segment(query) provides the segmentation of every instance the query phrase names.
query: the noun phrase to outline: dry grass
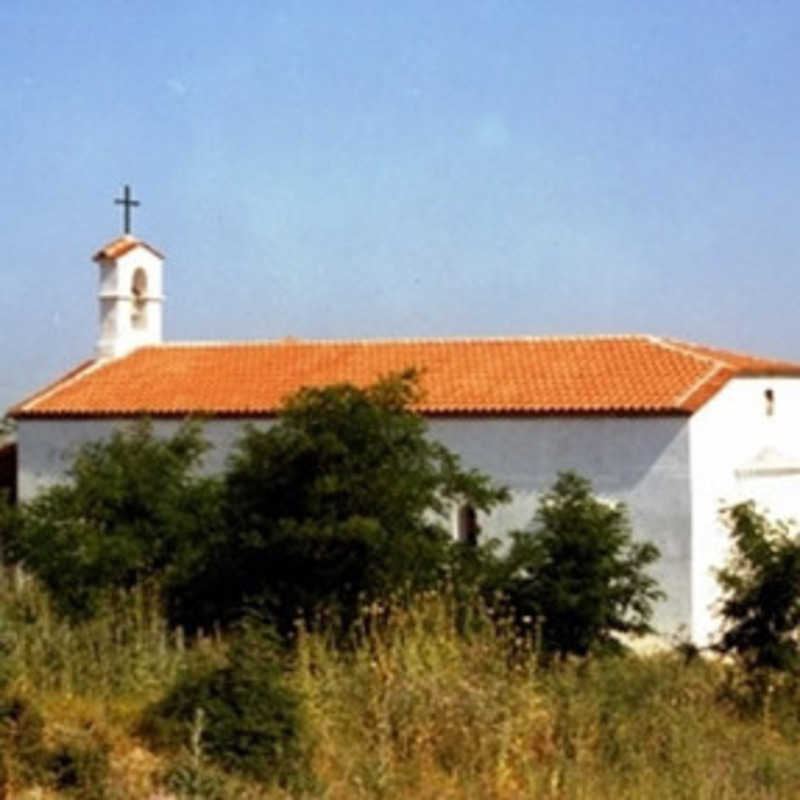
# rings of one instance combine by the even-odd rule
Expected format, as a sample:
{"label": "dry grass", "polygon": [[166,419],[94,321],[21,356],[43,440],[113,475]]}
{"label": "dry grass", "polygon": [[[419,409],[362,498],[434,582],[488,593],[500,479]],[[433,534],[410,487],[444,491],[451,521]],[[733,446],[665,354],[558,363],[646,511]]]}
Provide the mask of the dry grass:
{"label": "dry grass", "polygon": [[792,740],[760,720],[745,720],[717,697],[723,676],[720,666],[699,661],[687,666],[678,656],[668,655],[581,662],[538,671],[533,660],[508,661],[508,636],[495,634],[486,620],[471,637],[459,634],[445,599],[429,596],[408,611],[395,614],[387,632],[367,637],[351,655],[327,647],[321,637],[309,636],[301,643],[297,682],[305,693],[313,730],[318,736],[315,766],[329,798],[503,798],[526,797],[579,798],[743,798],[800,796],[800,752]]}
{"label": "dry grass", "polygon": [[[325,631],[300,635],[291,681],[304,697],[317,786],[302,796],[339,800],[358,798],[554,798],[561,800],[634,798],[712,800],[800,797],[800,710],[791,695],[760,715],[746,716],[720,692],[726,678],[722,666],[697,660],[687,665],[674,654],[569,663],[541,670],[516,642],[516,657],[510,658],[512,635],[479,610],[458,625],[448,596],[430,594],[407,609],[394,608],[387,623],[384,610],[367,610],[360,635],[352,648],[334,647]],[[293,796],[282,789],[261,787],[212,772],[187,734],[187,753],[174,757],[152,753],[131,733],[144,706],[164,692],[190,658],[224,659],[224,644],[214,637],[191,647],[166,629],[156,605],[137,595],[91,623],[76,627],[55,619],[42,593],[30,583],[7,575],[0,591],[0,642],[5,642],[5,660],[13,664],[15,689],[35,702],[45,717],[47,738],[89,733],[110,746],[109,798],[168,798],[160,779],[176,758],[203,773],[205,782],[185,781],[186,797],[273,798]],[[57,797],[35,786],[7,795],[12,798]]]}

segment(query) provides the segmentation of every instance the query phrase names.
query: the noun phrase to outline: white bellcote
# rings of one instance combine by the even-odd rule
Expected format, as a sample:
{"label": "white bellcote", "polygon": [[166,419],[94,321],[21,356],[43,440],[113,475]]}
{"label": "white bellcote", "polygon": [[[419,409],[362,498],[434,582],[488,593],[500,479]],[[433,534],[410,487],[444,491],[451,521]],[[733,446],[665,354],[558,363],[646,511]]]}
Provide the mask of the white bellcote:
{"label": "white bellcote", "polygon": [[163,256],[154,248],[130,235],[126,234],[99,250],[94,257],[100,269],[99,283],[100,334],[96,350],[98,358],[114,358],[122,356],[141,346],[162,342],[163,284]]}

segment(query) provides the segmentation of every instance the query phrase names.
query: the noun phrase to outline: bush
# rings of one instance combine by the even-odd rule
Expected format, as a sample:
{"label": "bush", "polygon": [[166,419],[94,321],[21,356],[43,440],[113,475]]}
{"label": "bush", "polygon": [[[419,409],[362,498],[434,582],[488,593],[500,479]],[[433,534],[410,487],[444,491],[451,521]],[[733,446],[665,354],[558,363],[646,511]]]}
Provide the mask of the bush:
{"label": "bush", "polygon": [[164,699],[150,708],[144,718],[141,731],[157,746],[175,749],[189,742],[193,734],[198,740],[197,746],[204,755],[224,768],[253,777],[261,781],[297,784],[305,780],[307,767],[300,699],[287,687],[283,677],[276,640],[273,634],[255,621],[249,620],[241,624],[232,644],[229,666],[223,668],[185,675]]}
{"label": "bush", "polygon": [[93,614],[102,595],[111,588],[126,589],[144,581],[159,579],[168,583],[172,572],[194,556],[198,543],[217,523],[219,507],[219,481],[195,476],[194,471],[206,446],[197,424],[186,423],[171,439],[156,439],[149,421],[139,421],[126,430],[116,432],[106,441],[92,442],[81,447],[70,470],[71,482],[45,490],[23,508],[15,532],[14,552],[47,586],[61,609],[75,616]]}
{"label": "bush", "polygon": [[719,651],[736,655],[748,671],[766,668],[798,674],[800,670],[800,650],[797,643],[800,632],[800,539],[783,523],[774,524],[756,511],[753,502],[746,502],[723,509],[722,516],[730,529],[734,549],[728,565],[716,573],[723,595],[720,611],[723,622],[723,632],[715,647]]}
{"label": "bush", "polygon": [[386,379],[365,390],[348,385],[303,390],[288,401],[274,425],[266,430],[249,427],[232,455],[225,478],[225,530],[222,539],[207,542],[205,554],[196,561],[198,569],[173,596],[172,618],[184,624],[202,625],[235,619],[246,605],[258,606],[284,636],[292,633],[298,613],[305,612],[308,623],[321,605],[341,619],[345,627],[356,617],[363,600],[434,585],[450,557],[452,539],[445,520],[453,502],[466,502],[486,511],[506,496],[505,491],[492,488],[487,477],[462,468],[457,456],[427,436],[426,421],[408,409],[416,390],[413,374]]}
{"label": "bush", "polygon": [[653,544],[632,542],[627,510],[623,504],[610,504],[593,497],[590,483],[573,472],[560,473],[552,488],[540,500],[531,530],[513,533],[511,549],[495,568],[497,573],[490,582],[491,594],[499,590],[510,604],[518,621],[537,633],[544,653],[585,655],[590,652],[617,651],[622,647],[614,634],[641,635],[652,631],[649,623],[653,603],[662,597],[655,580],[646,574],[645,568],[658,558],[659,552]]}

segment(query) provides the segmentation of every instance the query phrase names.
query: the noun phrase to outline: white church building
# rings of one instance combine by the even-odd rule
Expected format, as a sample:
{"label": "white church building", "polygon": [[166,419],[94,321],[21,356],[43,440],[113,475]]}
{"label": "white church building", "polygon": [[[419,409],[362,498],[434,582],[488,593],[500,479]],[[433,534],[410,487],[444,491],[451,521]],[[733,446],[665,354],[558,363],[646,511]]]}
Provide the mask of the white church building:
{"label": "white church building", "polygon": [[[800,366],[648,335],[331,341],[283,340],[256,342],[162,342],[162,255],[148,244],[126,234],[94,255],[99,268],[100,332],[96,356],[14,407],[10,413],[18,422],[18,487],[20,499],[31,498],[40,489],[63,479],[75,448],[142,414],[153,419],[157,431],[172,432],[188,414],[206,418],[206,435],[214,446],[207,459],[208,469],[218,469],[245,422],[269,423],[286,397],[302,387],[344,382],[366,385],[383,375],[413,367],[420,371],[424,397],[415,408],[428,419],[432,435],[460,455],[467,466],[482,470],[510,489],[513,500],[480,522],[484,536],[501,536],[530,522],[540,493],[551,486],[559,470],[574,470],[589,479],[599,495],[628,504],[636,538],[654,541],[662,555],[652,570],[668,597],[658,608],[654,624],[662,633],[682,632],[701,644],[716,627],[712,609],[717,593],[713,569],[724,561],[729,537],[717,518],[722,503],[751,498],[777,517],[800,516]],[[454,532],[464,515],[453,510]]]}

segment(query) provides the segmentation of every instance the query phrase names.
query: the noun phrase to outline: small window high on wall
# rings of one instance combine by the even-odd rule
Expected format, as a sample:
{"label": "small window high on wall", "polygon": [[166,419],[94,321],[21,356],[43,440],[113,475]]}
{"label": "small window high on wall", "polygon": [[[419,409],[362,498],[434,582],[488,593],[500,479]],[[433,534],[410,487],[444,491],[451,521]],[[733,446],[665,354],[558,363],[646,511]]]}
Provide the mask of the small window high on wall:
{"label": "small window high on wall", "polygon": [[765,403],[765,407],[766,415],[771,417],[774,413],[775,407],[775,394],[773,388],[767,388],[764,392]]}
{"label": "small window high on wall", "polygon": [[477,546],[480,529],[477,520],[477,513],[474,507],[469,504],[464,504],[458,508],[456,518],[456,536],[457,540],[470,546]]}

